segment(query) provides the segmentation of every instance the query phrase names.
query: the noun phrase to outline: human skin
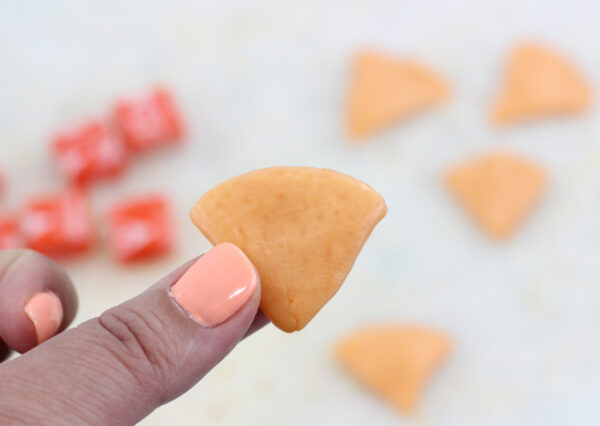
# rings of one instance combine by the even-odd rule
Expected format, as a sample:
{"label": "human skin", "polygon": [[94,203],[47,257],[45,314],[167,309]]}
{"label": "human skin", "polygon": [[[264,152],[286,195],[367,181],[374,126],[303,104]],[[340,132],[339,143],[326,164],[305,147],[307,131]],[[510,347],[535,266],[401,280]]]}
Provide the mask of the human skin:
{"label": "human skin", "polygon": [[[77,296],[68,275],[50,259],[29,250],[0,250],[0,360],[6,359],[13,350],[24,354],[0,364],[0,416],[3,424],[74,424],[123,425],[134,424],[157,408],[186,392],[232,350],[239,341],[265,325],[269,320],[258,310],[260,299],[260,282],[244,254],[231,249],[220,256],[233,256],[226,263],[230,266],[239,262],[245,268],[235,276],[236,280],[248,280],[248,284],[237,285],[218,312],[211,312],[211,318],[217,318],[219,323],[204,324],[198,312],[185,310],[190,302],[189,297],[202,297],[202,290],[212,286],[201,280],[212,279],[231,286],[232,277],[221,261],[212,264],[210,273],[200,273],[197,266],[190,274],[186,273],[199,259],[193,259],[165,276],[141,294],[72,329],[66,329],[77,311]],[[185,273],[187,277],[184,296],[172,295],[170,290]],[[59,317],[52,297],[34,298],[37,294],[49,294],[56,296],[62,310]],[[51,331],[57,317],[63,319],[52,337],[47,338]],[[193,292],[194,278],[198,284],[197,292]]]}

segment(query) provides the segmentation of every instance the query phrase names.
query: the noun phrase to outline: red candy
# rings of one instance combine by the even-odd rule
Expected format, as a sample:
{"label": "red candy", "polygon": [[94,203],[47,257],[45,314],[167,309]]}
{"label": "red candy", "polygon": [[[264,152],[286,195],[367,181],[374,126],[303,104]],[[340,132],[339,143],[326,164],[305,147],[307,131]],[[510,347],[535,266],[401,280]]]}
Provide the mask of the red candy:
{"label": "red candy", "polygon": [[166,253],[172,248],[173,236],[169,202],[164,196],[150,196],[116,205],[109,213],[109,244],[114,255],[119,261],[128,262],[153,257]]}
{"label": "red candy", "polygon": [[122,172],[128,163],[128,151],[124,143],[99,122],[94,120],[74,129],[57,135],[52,144],[52,152],[59,169],[72,183],[84,183],[95,180],[116,176]]}
{"label": "red candy", "polygon": [[93,230],[87,198],[81,191],[69,190],[64,193],[52,196],[41,197],[31,200],[26,206],[22,217],[21,226],[26,245],[32,249],[53,257],[62,257],[86,252],[91,246],[93,241]]}
{"label": "red candy", "polygon": [[25,247],[25,243],[21,234],[20,229],[19,223],[17,219],[11,216],[4,214],[0,214],[0,250],[7,249],[21,248]]}
{"label": "red candy", "polygon": [[149,150],[175,142],[182,136],[183,128],[179,112],[171,96],[166,90],[156,89],[150,93],[140,97],[125,99],[117,103],[115,113],[117,125],[130,148],[134,151],[139,152]]}

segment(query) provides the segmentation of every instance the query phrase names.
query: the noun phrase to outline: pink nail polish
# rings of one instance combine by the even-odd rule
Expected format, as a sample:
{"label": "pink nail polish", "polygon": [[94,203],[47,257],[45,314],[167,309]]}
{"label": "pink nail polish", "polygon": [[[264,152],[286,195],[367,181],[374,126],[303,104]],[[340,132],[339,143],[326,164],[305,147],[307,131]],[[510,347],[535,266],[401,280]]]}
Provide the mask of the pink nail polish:
{"label": "pink nail polish", "polygon": [[193,319],[207,327],[213,327],[227,320],[246,303],[255,290],[258,282],[258,278],[255,268],[245,254],[236,245],[229,243],[221,243],[199,258],[169,290],[170,295],[182,309],[186,311]]}
{"label": "pink nail polish", "polygon": [[34,325],[36,332],[37,343],[39,344],[47,340],[55,334],[61,325],[63,318],[63,308],[60,300],[53,292],[41,292],[33,295],[25,305],[24,310],[27,315]]}

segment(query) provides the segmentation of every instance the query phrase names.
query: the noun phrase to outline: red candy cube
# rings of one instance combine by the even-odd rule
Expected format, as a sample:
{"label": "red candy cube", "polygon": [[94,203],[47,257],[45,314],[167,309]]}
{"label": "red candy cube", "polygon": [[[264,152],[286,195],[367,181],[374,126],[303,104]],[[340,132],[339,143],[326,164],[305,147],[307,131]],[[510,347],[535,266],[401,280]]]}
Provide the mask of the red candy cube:
{"label": "red candy cube", "polygon": [[172,97],[167,91],[160,89],[155,90],[143,96],[121,100],[117,104],[115,112],[116,123],[129,147],[134,151],[139,152],[148,150],[175,142],[182,136],[183,128],[180,115]]}
{"label": "red candy cube", "polygon": [[86,196],[80,191],[70,190],[61,194],[37,198],[28,203],[22,216],[21,227],[27,247],[53,257],[62,257],[85,252],[91,247],[93,240],[93,226]]}
{"label": "red candy cube", "polygon": [[52,152],[59,169],[72,183],[83,183],[109,177],[113,177],[121,173],[128,163],[128,150],[124,143],[99,122],[94,120],[74,129],[57,135],[52,144]]}
{"label": "red candy cube", "polygon": [[167,253],[171,249],[173,242],[173,233],[169,201],[163,196],[150,196],[143,198],[125,202],[114,207],[109,213],[109,244],[114,255],[118,260],[126,262],[144,259]]}
{"label": "red candy cube", "polygon": [[25,243],[21,234],[18,220],[11,216],[4,214],[0,214],[0,250],[9,249],[21,248],[25,247]]}

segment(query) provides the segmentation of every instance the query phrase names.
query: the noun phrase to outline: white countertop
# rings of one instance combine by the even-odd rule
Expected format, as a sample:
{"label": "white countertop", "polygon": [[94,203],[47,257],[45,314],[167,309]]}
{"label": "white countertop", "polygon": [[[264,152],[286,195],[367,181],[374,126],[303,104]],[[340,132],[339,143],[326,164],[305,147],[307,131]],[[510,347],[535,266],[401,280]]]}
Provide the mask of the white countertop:
{"label": "white countertop", "polygon": [[[166,150],[140,158],[117,185],[103,184],[92,191],[97,217],[111,202],[131,194],[163,190],[171,193],[177,208],[179,246],[173,256],[148,265],[126,267],[115,265],[102,246],[95,254],[66,264],[76,283],[82,304],[76,324],[134,295],[180,263],[208,249],[209,244],[187,219],[187,211],[204,191],[230,177],[252,169],[276,165],[302,165],[334,168],[363,180],[383,194],[390,213],[375,230],[342,289],[303,332],[287,335],[270,326],[246,341],[189,393],[152,414],[143,424],[268,425],[417,425],[598,424],[600,388],[600,115],[596,107],[587,116],[495,131],[488,121],[490,101],[497,89],[500,66],[512,41],[532,36],[569,53],[596,87],[600,87],[599,6],[590,2],[558,2],[529,0],[429,2],[389,1],[244,1],[216,2],[104,1],[95,3],[68,0],[47,2],[0,1],[0,166],[10,178],[9,193],[1,202],[5,207],[17,206],[27,196],[62,187],[47,158],[47,140],[55,130],[91,116],[106,114],[116,96],[163,83],[174,90],[190,126],[185,148]],[[417,415],[405,419],[354,384],[331,360],[331,346],[338,337],[363,324],[390,321],[422,322],[446,330],[456,342],[455,352],[428,388]],[[447,77],[454,91],[450,103],[379,136],[364,146],[350,146],[342,133],[342,111],[349,59],[356,49],[368,45],[419,58]],[[504,244],[493,243],[478,231],[439,185],[442,172],[452,163],[498,148],[507,148],[546,166],[551,180],[540,207],[516,236]]]}

